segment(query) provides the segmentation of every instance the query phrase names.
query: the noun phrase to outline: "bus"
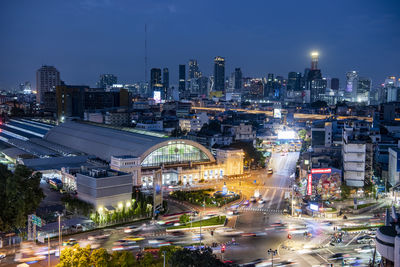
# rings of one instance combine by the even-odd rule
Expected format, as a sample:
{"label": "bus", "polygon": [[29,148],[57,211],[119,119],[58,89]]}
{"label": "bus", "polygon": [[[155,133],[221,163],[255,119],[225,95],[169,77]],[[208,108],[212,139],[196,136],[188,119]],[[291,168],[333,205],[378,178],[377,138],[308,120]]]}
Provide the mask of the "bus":
{"label": "bus", "polygon": [[158,224],[163,225],[172,225],[176,223],[179,223],[179,220],[182,215],[186,214],[190,216],[193,213],[190,211],[185,211],[187,212],[182,212],[178,213],[163,215],[160,220],[159,222],[158,220]]}
{"label": "bus", "polygon": [[49,180],[49,182],[50,186],[56,190],[60,190],[63,186],[63,185],[62,181],[56,178],[53,178]]}

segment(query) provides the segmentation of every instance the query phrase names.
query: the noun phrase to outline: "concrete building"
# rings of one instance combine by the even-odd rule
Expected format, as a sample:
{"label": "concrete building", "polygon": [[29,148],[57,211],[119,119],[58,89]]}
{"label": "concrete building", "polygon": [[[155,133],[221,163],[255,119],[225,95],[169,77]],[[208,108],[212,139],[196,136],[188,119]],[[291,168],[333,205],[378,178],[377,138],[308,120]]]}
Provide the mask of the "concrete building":
{"label": "concrete building", "polygon": [[399,148],[395,148],[389,147],[388,151],[389,153],[388,172],[388,182],[389,182],[391,186],[393,186],[397,185],[400,181],[400,176],[399,178],[400,170],[400,150]]}
{"label": "concrete building", "polygon": [[95,209],[100,211],[105,208],[110,211],[117,209],[121,209],[124,207],[129,208],[132,202],[132,174],[124,173],[113,170],[97,168],[90,168],[88,169],[76,174],[77,193],[80,199],[94,205]]}
{"label": "concrete building", "polygon": [[390,213],[388,209],[386,212],[385,222],[385,226],[380,226],[376,232],[375,243],[377,252],[381,255],[381,262],[379,266],[390,267],[400,267],[400,226],[399,224],[400,214],[396,212],[395,208],[393,206]]}
{"label": "concrete building", "polygon": [[37,103],[41,104],[43,102],[44,98],[44,93],[52,91],[54,91],[57,86],[61,84],[60,76],[60,72],[53,66],[50,66],[44,65],[39,69],[37,70],[36,75],[36,82],[37,82],[36,86],[37,96],[36,94],[37,99]]}
{"label": "concrete building", "polygon": [[121,112],[115,111],[117,112],[106,112],[105,116],[104,117],[104,123],[109,125],[118,126],[126,126],[131,124],[131,117],[129,112]]}
{"label": "concrete building", "polygon": [[366,154],[366,145],[364,141],[355,140],[344,132],[343,137],[342,155],[343,169],[343,177],[346,185],[356,187],[363,187],[364,185],[365,174]]}

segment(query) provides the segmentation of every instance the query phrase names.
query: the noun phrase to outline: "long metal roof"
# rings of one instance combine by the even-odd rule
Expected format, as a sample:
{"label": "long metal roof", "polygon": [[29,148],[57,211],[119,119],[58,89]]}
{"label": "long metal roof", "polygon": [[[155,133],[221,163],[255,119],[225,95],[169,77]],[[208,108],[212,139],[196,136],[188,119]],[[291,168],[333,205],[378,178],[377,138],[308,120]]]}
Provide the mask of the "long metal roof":
{"label": "long metal roof", "polygon": [[112,156],[130,155],[138,157],[142,155],[148,149],[162,142],[169,140],[168,138],[163,138],[150,135],[135,133],[82,123],[74,122],[66,122],[55,127],[48,131],[44,138],[45,140],[68,147],[81,152],[96,156],[109,162]]}

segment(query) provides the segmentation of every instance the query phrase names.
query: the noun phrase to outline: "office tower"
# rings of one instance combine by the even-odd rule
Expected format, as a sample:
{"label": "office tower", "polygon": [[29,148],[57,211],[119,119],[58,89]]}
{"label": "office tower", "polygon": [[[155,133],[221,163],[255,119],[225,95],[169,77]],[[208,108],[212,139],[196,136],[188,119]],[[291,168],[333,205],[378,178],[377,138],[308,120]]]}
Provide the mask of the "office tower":
{"label": "office tower", "polygon": [[201,77],[201,73],[199,69],[198,63],[196,59],[191,59],[190,61],[189,59],[188,70],[188,80],[190,81],[192,79],[196,79],[200,77]]}
{"label": "office tower", "polygon": [[357,85],[357,102],[363,102],[368,104],[369,102],[370,93],[371,89],[371,79],[370,79],[366,77],[359,77]]}
{"label": "office tower", "polygon": [[240,68],[235,68],[234,77],[234,88],[238,93],[241,90],[242,86],[242,72]]}
{"label": "office tower", "polygon": [[381,102],[380,100],[381,103],[390,102],[400,101],[400,97],[399,95],[400,91],[399,88],[396,83],[396,78],[393,76],[391,76],[386,79],[385,80],[383,87],[381,89],[381,97],[380,95]]}
{"label": "office tower", "polygon": [[312,62],[311,63],[311,70],[317,70],[318,68],[318,63],[319,53],[315,51],[311,53]]}
{"label": "office tower", "polygon": [[163,99],[167,99],[169,95],[169,72],[168,68],[163,68],[163,92],[164,96]]}
{"label": "office tower", "polygon": [[117,84],[117,77],[115,75],[111,74],[101,74],[98,82],[97,83],[97,87],[105,89],[112,86],[113,84]]}
{"label": "office tower", "polygon": [[37,86],[36,84],[37,96],[36,94],[37,103],[40,104],[43,102],[44,98],[44,93],[47,92],[54,91],[56,87],[57,86],[61,84],[60,76],[60,72],[53,66],[50,66],[44,65],[39,69],[37,70],[36,74],[36,78]]}
{"label": "office tower", "polygon": [[302,76],[300,72],[289,72],[288,76],[287,85],[287,91],[301,91],[302,89],[301,84],[302,80]]}
{"label": "office tower", "polygon": [[330,86],[332,90],[337,91],[339,90],[339,79],[337,78],[332,78],[331,81],[331,86]]}
{"label": "office tower", "polygon": [[323,97],[326,91],[327,83],[326,79],[322,79],[322,75],[320,69],[318,69],[318,59],[319,55],[318,52],[312,52],[311,55],[311,68],[309,71],[307,68],[307,76],[305,76],[306,80],[306,91],[308,91],[310,96],[310,101],[307,100],[306,102],[314,102],[319,100],[323,100]]}
{"label": "office tower", "polygon": [[270,98],[271,100],[274,95],[274,74],[270,73],[268,73],[267,78],[267,82],[265,83],[264,90],[264,97]]}
{"label": "office tower", "polygon": [[222,57],[217,56],[217,57],[214,58],[214,91],[220,91],[224,92],[225,90],[225,59]]}
{"label": "office tower", "polygon": [[154,89],[156,87],[160,87],[162,85],[161,78],[161,69],[159,68],[153,68],[151,69],[150,78],[150,85],[151,89]]}
{"label": "office tower", "polygon": [[199,92],[200,96],[204,97],[208,97],[209,92],[210,82],[208,77],[203,76],[199,78],[198,79]]}
{"label": "office tower", "polygon": [[356,101],[357,95],[358,76],[358,73],[355,71],[351,71],[346,73],[346,83],[345,94],[348,99],[350,99],[350,101]]}
{"label": "office tower", "polygon": [[179,66],[179,93],[182,94],[186,91],[186,66],[181,64]]}

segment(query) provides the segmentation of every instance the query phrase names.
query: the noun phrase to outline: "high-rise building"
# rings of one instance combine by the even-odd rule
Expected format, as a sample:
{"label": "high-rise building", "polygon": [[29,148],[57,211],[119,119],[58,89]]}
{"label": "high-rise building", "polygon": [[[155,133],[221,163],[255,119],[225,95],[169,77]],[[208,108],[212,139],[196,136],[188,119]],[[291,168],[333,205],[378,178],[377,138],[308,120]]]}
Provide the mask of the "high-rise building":
{"label": "high-rise building", "polygon": [[183,95],[186,90],[186,66],[182,64],[180,64],[179,67],[179,93]]}
{"label": "high-rise building", "polygon": [[357,102],[363,102],[368,104],[369,102],[370,93],[371,89],[371,79],[364,77],[359,77],[357,85]]}
{"label": "high-rise building", "polygon": [[167,68],[163,68],[163,90],[165,100],[167,97],[168,99],[169,93],[169,69]]}
{"label": "high-rise building", "polygon": [[309,91],[310,98],[310,102],[314,102],[319,100],[323,100],[324,95],[326,91],[327,86],[327,82],[326,79],[323,79],[322,76],[320,69],[318,69],[318,59],[319,55],[318,52],[312,52],[311,55],[311,68],[308,72],[307,76],[305,76],[306,81],[305,88],[306,86],[306,91]]}
{"label": "high-rise building", "polygon": [[210,82],[208,77],[203,76],[199,78],[198,79],[199,92],[200,96],[202,96],[207,97],[209,93],[209,86]]}
{"label": "high-rise building", "polygon": [[242,86],[242,72],[240,68],[235,68],[234,77],[234,88],[237,92],[241,90]]}
{"label": "high-rise building", "polygon": [[330,86],[332,90],[337,91],[339,90],[339,79],[337,78],[332,78],[331,81],[331,86]]}
{"label": "high-rise building", "polygon": [[319,53],[314,51],[314,52],[311,53],[312,62],[311,63],[311,70],[317,70],[318,68],[318,63]]}
{"label": "high-rise building", "polygon": [[287,91],[301,91],[302,89],[301,85],[302,77],[302,76],[300,72],[289,72],[288,76],[287,87]]}
{"label": "high-rise building", "polygon": [[117,77],[115,75],[111,74],[101,74],[98,82],[97,83],[97,87],[100,88],[107,89],[105,88],[110,87],[114,84],[117,84]]}
{"label": "high-rise building", "polygon": [[28,82],[20,83],[19,88],[20,93],[27,94],[31,94],[32,92],[31,87],[31,83],[27,81]]}
{"label": "high-rise building", "polygon": [[359,80],[358,73],[355,71],[351,71],[346,73],[346,81],[345,96],[351,101],[355,101],[355,100],[357,97],[357,92],[358,78]]}
{"label": "high-rise building", "polygon": [[196,79],[200,77],[201,77],[201,73],[199,69],[198,63],[196,59],[191,59],[190,61],[189,59],[188,70],[188,80],[190,81],[192,79]]}
{"label": "high-rise building", "polygon": [[161,69],[159,68],[153,68],[151,69],[150,78],[150,86],[153,90],[154,87],[158,87],[162,86],[161,75]]}
{"label": "high-rise building", "polygon": [[36,74],[36,78],[37,86],[36,84],[37,96],[36,94],[37,103],[40,104],[43,102],[44,98],[44,93],[46,92],[55,91],[56,86],[60,85],[61,83],[60,77],[60,73],[54,66],[50,66],[44,65],[39,69],[37,70]]}
{"label": "high-rise building", "polygon": [[225,90],[225,59],[222,57],[217,56],[217,57],[214,58],[214,91],[220,91],[224,92]]}

